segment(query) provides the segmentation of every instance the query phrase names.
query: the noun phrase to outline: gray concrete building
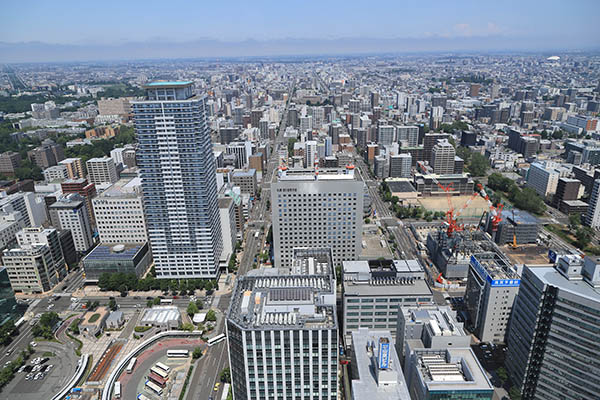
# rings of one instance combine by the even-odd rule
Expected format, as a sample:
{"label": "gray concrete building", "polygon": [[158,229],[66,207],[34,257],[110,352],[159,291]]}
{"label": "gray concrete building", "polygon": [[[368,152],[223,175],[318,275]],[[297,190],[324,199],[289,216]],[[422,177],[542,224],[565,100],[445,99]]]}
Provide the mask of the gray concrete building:
{"label": "gray concrete building", "polygon": [[432,150],[430,164],[432,167],[435,174],[441,175],[454,174],[454,165],[456,153],[454,147],[447,139],[441,139],[433,146]]}
{"label": "gray concrete building", "polygon": [[464,330],[463,324],[456,321],[456,313],[449,306],[442,306],[430,305],[432,306],[408,307],[401,307],[398,314],[398,324],[395,343],[398,354],[403,364],[406,357],[410,355],[414,349],[426,348],[431,349],[442,349],[454,347],[461,348],[469,348],[471,341],[471,335]]}
{"label": "gray concrete building", "polygon": [[234,185],[240,187],[242,193],[246,193],[252,196],[256,196],[258,186],[257,185],[257,175],[255,169],[250,169],[247,171],[234,171],[231,175],[231,179]]}
{"label": "gray concrete building", "polygon": [[361,248],[363,200],[363,183],[354,172],[353,166],[343,169],[320,169],[317,174],[314,170],[280,170],[274,177],[271,186],[271,196],[275,261],[276,267],[290,267],[294,248],[299,247],[328,247],[332,249],[334,265],[340,265],[342,260],[354,260],[358,258]]}
{"label": "gray concrete building", "polygon": [[373,400],[410,399],[408,388],[403,375],[400,361],[394,347],[392,336],[389,331],[374,331],[366,328],[362,328],[352,333],[353,360],[350,364],[352,371],[351,391],[353,400],[359,400],[368,399]]}
{"label": "gray concrete building", "polygon": [[85,200],[83,197],[77,194],[69,194],[59,198],[49,208],[52,225],[58,229],[69,230],[72,235],[76,250],[83,253],[90,249],[94,243],[90,221]]}
{"label": "gray concrete building", "polygon": [[600,260],[596,257],[586,257],[584,261],[578,256],[562,256],[558,261],[556,267],[524,267],[520,291],[515,301],[507,339],[508,350],[506,366],[514,386],[521,388],[523,400],[567,399],[569,400],[597,398],[600,391],[600,365],[599,361],[600,347]]}
{"label": "gray concrete building", "polygon": [[423,268],[417,260],[372,260],[370,261],[343,261],[343,337],[347,344],[351,344],[351,333],[361,328],[366,328],[380,330],[389,330],[395,339],[396,333],[399,307],[429,305],[432,301],[432,292],[425,280],[425,273]]}
{"label": "gray concrete building", "polygon": [[406,152],[405,154],[391,155],[390,158],[389,177],[393,177],[410,178],[411,174],[412,160],[412,156]]}
{"label": "gray concrete building", "polygon": [[483,253],[472,255],[467,280],[467,286],[464,298],[471,324],[474,328],[475,335],[483,342],[504,343],[508,322],[514,301],[519,289],[520,279],[507,260],[495,253]]}
{"label": "gray concrete building", "polygon": [[494,388],[470,347],[466,348],[432,349],[419,349],[412,353],[405,364],[404,371],[411,398],[413,400],[464,399],[492,400],[494,393]]}

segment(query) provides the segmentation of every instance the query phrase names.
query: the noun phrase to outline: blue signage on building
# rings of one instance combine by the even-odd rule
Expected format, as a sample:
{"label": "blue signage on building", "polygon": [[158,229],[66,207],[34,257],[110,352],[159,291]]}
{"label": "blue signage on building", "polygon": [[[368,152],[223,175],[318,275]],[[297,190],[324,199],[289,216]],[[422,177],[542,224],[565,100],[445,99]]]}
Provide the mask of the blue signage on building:
{"label": "blue signage on building", "polygon": [[498,279],[494,280],[476,258],[472,254],[471,259],[471,265],[475,268],[482,278],[484,278],[489,282],[492,287],[516,287],[520,286],[520,279]]}
{"label": "blue signage on building", "polygon": [[381,369],[385,369],[389,368],[389,358],[390,346],[389,342],[380,342],[379,345],[379,368]]}

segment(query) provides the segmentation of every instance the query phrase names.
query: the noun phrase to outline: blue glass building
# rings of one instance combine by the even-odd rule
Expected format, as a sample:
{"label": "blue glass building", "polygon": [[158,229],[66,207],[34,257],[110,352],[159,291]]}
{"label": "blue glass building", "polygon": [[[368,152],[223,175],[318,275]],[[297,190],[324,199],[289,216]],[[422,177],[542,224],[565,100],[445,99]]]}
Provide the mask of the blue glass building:
{"label": "blue glass building", "polygon": [[223,245],[217,200],[216,169],[205,113],[205,98],[194,95],[192,82],[155,82],[145,86],[147,99],[132,103],[136,135],[138,140],[137,164],[140,170],[148,232],[158,278],[216,278],[218,274],[219,260]]}

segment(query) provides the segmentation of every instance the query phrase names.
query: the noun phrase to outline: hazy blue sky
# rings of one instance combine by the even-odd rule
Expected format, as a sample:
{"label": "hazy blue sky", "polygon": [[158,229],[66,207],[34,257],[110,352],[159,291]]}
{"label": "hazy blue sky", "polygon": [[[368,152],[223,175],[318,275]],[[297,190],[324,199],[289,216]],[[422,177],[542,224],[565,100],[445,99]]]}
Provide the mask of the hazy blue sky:
{"label": "hazy blue sky", "polygon": [[14,1],[2,0],[2,16],[0,27],[0,41],[10,43],[36,41],[60,44],[96,44],[111,45],[134,41],[187,41],[201,39],[214,39],[227,41],[289,39],[335,39],[351,37],[374,38],[402,38],[500,36],[527,38],[567,39],[588,46],[600,41],[600,0],[464,0],[460,1],[444,0],[333,1],[329,0],[311,1],[280,0],[276,1],[200,0],[162,0],[158,1],[108,0],[91,1],[83,0],[26,0]]}

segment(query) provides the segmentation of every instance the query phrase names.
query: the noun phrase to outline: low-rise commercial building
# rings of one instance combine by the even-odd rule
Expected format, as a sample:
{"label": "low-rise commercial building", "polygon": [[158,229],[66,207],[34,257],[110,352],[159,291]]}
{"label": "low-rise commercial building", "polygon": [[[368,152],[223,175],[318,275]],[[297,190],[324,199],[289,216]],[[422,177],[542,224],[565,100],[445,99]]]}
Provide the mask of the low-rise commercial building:
{"label": "low-rise commercial building", "polygon": [[79,328],[80,332],[85,336],[90,337],[96,336],[103,332],[103,331],[106,326],[106,321],[108,317],[110,312],[107,307],[99,307],[93,311],[89,311],[85,313],[83,319],[80,323]]}
{"label": "low-rise commercial building", "polygon": [[447,349],[417,349],[406,360],[404,371],[412,400],[463,399],[493,400],[494,389],[485,372],[470,348],[451,348]]}
{"label": "low-rise commercial building", "polygon": [[145,310],[140,322],[141,326],[149,326],[165,330],[176,329],[181,325],[181,315],[177,307],[169,306],[156,306],[152,308]]}
{"label": "low-rise commercial building", "polygon": [[463,324],[456,321],[456,313],[447,306],[433,306],[407,307],[401,307],[398,316],[398,325],[396,337],[396,348],[402,362],[404,364],[405,358],[411,354],[414,349],[428,348],[429,349],[443,349],[452,347],[465,348],[469,348],[471,341],[471,336],[463,329]]}
{"label": "low-rise commercial building", "polygon": [[84,258],[83,263],[87,281],[97,281],[103,273],[134,273],[137,277],[141,277],[149,267],[151,259],[148,243],[107,244],[102,243],[97,246]]}

